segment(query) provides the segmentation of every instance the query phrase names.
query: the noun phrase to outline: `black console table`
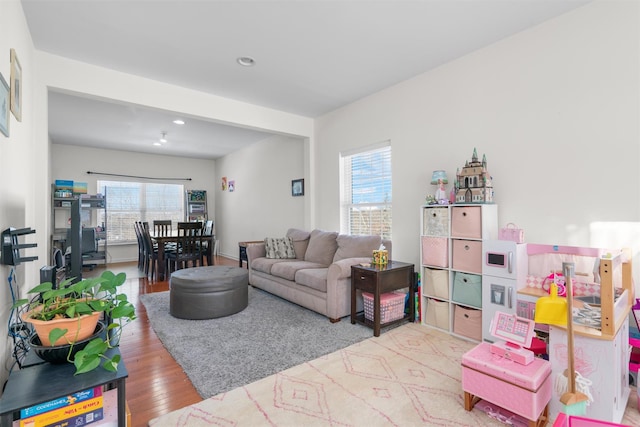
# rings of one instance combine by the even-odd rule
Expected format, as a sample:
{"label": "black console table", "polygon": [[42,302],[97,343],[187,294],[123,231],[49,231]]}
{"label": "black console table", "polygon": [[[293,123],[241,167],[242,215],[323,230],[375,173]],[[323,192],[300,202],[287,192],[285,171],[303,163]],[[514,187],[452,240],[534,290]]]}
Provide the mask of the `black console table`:
{"label": "black console table", "polygon": [[[106,385],[110,388],[117,387],[118,413],[118,427],[126,427],[126,404],[125,383],[128,373],[122,359],[116,372],[109,372],[100,367],[90,372],[74,376],[75,367],[72,363],[58,364],[42,363],[11,372],[0,402],[0,427],[11,427],[14,420],[18,420],[21,409],[69,395],[75,392]],[[110,357],[120,352],[117,348],[110,351],[106,354]]]}

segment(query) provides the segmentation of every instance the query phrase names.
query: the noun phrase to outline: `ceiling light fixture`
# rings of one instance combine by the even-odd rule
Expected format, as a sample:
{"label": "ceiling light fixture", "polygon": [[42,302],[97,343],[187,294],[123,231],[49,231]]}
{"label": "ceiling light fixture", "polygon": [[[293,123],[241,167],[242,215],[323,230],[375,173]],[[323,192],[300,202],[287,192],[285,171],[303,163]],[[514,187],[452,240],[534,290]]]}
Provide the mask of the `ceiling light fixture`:
{"label": "ceiling light fixture", "polygon": [[159,142],[154,142],[153,145],[156,146],[160,146],[163,145]]}
{"label": "ceiling light fixture", "polygon": [[244,57],[238,57],[237,60],[238,64],[245,67],[251,67],[255,65],[255,61],[253,58],[246,56],[242,56]]}
{"label": "ceiling light fixture", "polygon": [[167,141],[166,137],[167,133],[167,132],[162,131],[164,132],[161,132],[162,137],[160,138],[160,142],[162,143],[166,143]]}
{"label": "ceiling light fixture", "polygon": [[175,124],[180,125],[184,125],[185,123],[185,121],[181,119],[177,119],[172,122]]}

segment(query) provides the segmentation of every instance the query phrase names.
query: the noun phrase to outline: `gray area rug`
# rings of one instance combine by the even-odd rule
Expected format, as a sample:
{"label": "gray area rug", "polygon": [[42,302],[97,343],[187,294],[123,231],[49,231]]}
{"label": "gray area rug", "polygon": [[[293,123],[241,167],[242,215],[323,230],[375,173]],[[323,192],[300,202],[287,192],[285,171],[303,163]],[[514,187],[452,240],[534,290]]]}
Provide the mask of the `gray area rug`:
{"label": "gray area rug", "polygon": [[202,397],[207,398],[266,377],[286,369],[346,347],[373,336],[373,330],[358,324],[352,325],[348,316],[333,325],[326,317],[250,286],[248,307],[240,313],[218,319],[202,320],[187,320],[174,318],[169,313],[169,292],[140,295],[141,300],[145,306],[152,327],[167,350],[182,367]]}

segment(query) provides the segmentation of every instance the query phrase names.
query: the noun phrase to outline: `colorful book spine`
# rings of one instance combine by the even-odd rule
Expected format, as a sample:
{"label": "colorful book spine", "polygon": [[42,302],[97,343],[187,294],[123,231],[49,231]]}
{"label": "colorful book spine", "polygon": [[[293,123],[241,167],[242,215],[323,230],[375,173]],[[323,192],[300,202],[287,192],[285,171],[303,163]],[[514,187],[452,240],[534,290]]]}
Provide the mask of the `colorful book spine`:
{"label": "colorful book spine", "polygon": [[20,419],[31,417],[43,413],[84,401],[102,395],[102,388],[100,387],[93,388],[77,392],[70,395],[55,399],[26,408],[21,409],[20,414]]}
{"label": "colorful book spine", "polygon": [[103,408],[103,396],[98,396],[75,404],[63,407],[20,420],[20,427],[47,427],[87,413],[93,411]]}
{"label": "colorful book spine", "polygon": [[99,408],[89,412],[71,417],[65,420],[51,424],[45,427],[71,427],[84,426],[96,422],[100,421],[104,419],[104,408]]}

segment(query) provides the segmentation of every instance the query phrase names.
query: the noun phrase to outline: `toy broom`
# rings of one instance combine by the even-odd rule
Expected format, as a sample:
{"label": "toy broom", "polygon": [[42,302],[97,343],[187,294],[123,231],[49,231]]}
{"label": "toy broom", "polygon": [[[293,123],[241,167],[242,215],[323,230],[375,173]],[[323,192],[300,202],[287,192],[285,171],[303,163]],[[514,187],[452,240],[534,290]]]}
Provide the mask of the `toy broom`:
{"label": "toy broom", "polygon": [[563,263],[563,272],[566,281],[567,295],[567,346],[568,366],[565,374],[569,381],[569,386],[568,391],[563,394],[559,399],[564,406],[564,412],[568,415],[582,415],[586,414],[586,406],[589,401],[589,397],[583,393],[576,391],[576,382],[575,380],[576,374],[574,366],[574,347],[573,324],[573,297],[572,280],[574,265],[573,263]]}
{"label": "toy broom", "polygon": [[539,323],[562,326],[566,325],[567,331],[567,351],[568,367],[564,374],[568,381],[568,390],[561,395],[560,400],[564,407],[562,411],[568,415],[582,415],[586,413],[586,407],[589,397],[581,392],[576,391],[574,360],[573,314],[572,312],[573,304],[573,294],[572,279],[574,263],[563,263],[563,272],[566,282],[566,298],[559,298],[557,295],[557,285],[552,282],[549,297],[542,297],[537,300],[535,312],[535,321]]}

